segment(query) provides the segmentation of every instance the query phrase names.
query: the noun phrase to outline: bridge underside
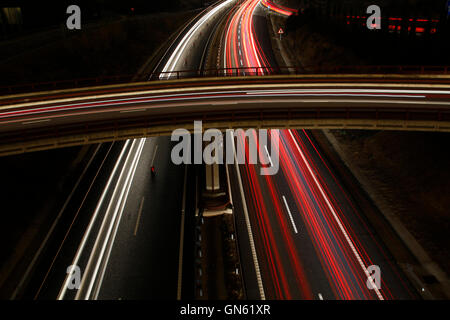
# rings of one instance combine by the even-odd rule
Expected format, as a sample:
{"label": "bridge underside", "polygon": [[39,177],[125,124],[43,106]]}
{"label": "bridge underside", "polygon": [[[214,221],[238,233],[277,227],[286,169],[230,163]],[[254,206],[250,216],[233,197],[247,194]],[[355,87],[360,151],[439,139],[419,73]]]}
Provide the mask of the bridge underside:
{"label": "bridge underside", "polygon": [[[128,124],[123,126],[118,125],[108,128],[104,126],[94,127],[83,125],[78,133],[65,132],[61,130],[31,133],[23,133],[19,139],[0,145],[0,156],[4,156],[51,149],[131,139],[136,138],[162,136],[170,136],[173,130],[180,128],[186,129],[193,133],[194,120],[202,120],[197,118],[190,121],[179,121],[175,124],[164,124],[149,126],[137,123],[133,125]],[[202,124],[203,129],[215,128],[224,131],[228,129],[246,129],[250,128],[273,129],[344,129],[377,130],[424,131],[450,132],[450,121],[428,120],[380,119],[376,120],[366,119],[352,119],[338,118],[320,119],[308,118],[300,119],[279,117],[278,119],[269,119],[265,120],[255,119],[242,119],[215,121],[204,120]],[[71,129],[77,131],[76,127]]]}

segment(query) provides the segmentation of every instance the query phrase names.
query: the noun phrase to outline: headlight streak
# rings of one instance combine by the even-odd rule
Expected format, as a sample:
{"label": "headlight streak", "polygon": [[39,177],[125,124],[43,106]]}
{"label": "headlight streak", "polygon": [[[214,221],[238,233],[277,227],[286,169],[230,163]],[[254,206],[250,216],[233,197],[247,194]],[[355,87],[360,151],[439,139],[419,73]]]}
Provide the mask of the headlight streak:
{"label": "headlight streak", "polygon": [[[125,154],[125,152],[131,140],[127,140],[124,145],[118,158],[115,164],[111,174],[108,180],[95,209],[92,217],[84,234],[81,242],[78,248],[74,258],[71,265],[77,265],[80,259],[91,233],[104,201],[107,194],[108,193],[115,175]],[[70,280],[69,274],[66,278],[64,282],[57,297],[57,300],[63,300],[67,291],[68,284]]]}
{"label": "headlight streak", "polygon": [[[186,53],[185,50],[189,42],[195,40],[194,36],[198,35],[196,34],[205,23],[220,11],[228,5],[232,3],[235,0],[226,0],[210,10],[210,11],[200,18],[182,39],[170,57],[163,69],[163,72],[169,72],[177,69],[176,67],[181,56],[181,55]],[[170,79],[172,75],[171,73],[167,74],[163,74],[158,77],[161,79]]]}
{"label": "headlight streak", "polygon": [[[64,106],[78,105],[79,103],[73,101],[81,101],[85,100],[96,101],[123,101],[154,97],[160,97],[181,96],[185,94],[176,92],[188,91],[185,95],[196,94],[210,93],[217,89],[228,90],[218,92],[245,92],[245,90],[237,90],[246,88],[248,94],[254,92],[271,94],[277,93],[333,92],[343,92],[341,91],[352,93],[363,92],[410,93],[423,94],[437,96],[442,95],[445,99],[450,93],[450,91],[437,90],[448,87],[445,85],[436,85],[430,84],[424,85],[398,84],[364,83],[300,83],[284,83],[282,84],[258,84],[231,85],[192,87],[171,89],[153,90],[148,90],[133,92],[127,92],[111,94],[95,95],[83,97],[49,100],[21,103],[0,106],[0,111],[12,109],[17,109],[34,107],[44,105],[55,105],[65,103]],[[423,87],[438,88],[434,90],[427,90],[419,89],[411,90],[397,89],[393,90],[385,89],[355,89],[355,87],[394,87],[398,88]],[[347,89],[292,89],[296,87],[352,87]],[[285,89],[260,90],[261,87],[272,88],[279,88],[281,86]],[[174,92],[175,93],[164,95],[164,93]],[[124,97],[131,97],[119,99],[116,97]],[[110,100],[102,100],[100,99],[110,98]],[[129,96],[140,96],[134,98]],[[193,94],[191,91],[197,91]]]}
{"label": "headlight streak", "polygon": [[0,119],[10,117],[60,111],[70,111],[93,108],[120,106],[132,104],[136,104],[190,100],[203,99],[217,99],[238,98],[248,96],[265,98],[282,97],[358,97],[391,98],[409,98],[424,99],[429,96],[421,94],[433,94],[448,95],[450,92],[444,91],[421,90],[415,94],[413,90],[389,90],[385,91],[381,90],[322,90],[319,89],[315,90],[296,90],[294,91],[290,90],[284,91],[280,90],[268,91],[226,91],[199,93],[190,93],[167,95],[148,96],[128,98],[103,100],[61,105],[47,106],[17,110],[12,105],[9,109],[13,111],[0,112]]}

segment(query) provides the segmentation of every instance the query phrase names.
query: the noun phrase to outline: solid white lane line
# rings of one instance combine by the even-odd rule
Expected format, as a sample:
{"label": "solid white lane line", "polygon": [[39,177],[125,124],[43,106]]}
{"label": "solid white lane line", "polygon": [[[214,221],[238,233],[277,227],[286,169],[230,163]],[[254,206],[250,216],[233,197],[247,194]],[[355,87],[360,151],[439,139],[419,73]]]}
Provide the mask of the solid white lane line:
{"label": "solid white lane line", "polygon": [[179,257],[178,272],[177,295],[177,300],[181,300],[182,278],[183,255],[184,245],[184,235],[185,213],[186,198],[187,176],[187,165],[185,165],[184,181],[183,194],[182,202],[181,219],[180,241],[179,250]]}
{"label": "solid white lane line", "polygon": [[[199,213],[199,207],[198,205],[199,201],[198,182],[198,175],[195,175],[195,217],[198,217]],[[203,222],[203,217],[202,220]]]}
{"label": "solid white lane line", "polygon": [[341,222],[336,212],[330,202],[327,196],[313,171],[310,166],[305,156],[299,146],[295,138],[292,133],[292,130],[288,130],[290,135],[294,142],[299,153],[309,172],[321,194],[324,199],[336,222],[351,250],[367,278],[371,283],[377,295],[380,300],[384,300],[384,299],[367,269],[363,262],[361,257],[355,247],[352,241]]}
{"label": "solid white lane line", "polygon": [[138,214],[135,227],[133,235],[136,236],[140,220],[141,215],[142,213],[143,205],[145,197],[142,197],[138,211]]}
{"label": "solid white lane line", "polygon": [[270,162],[271,167],[274,167],[273,164],[272,160],[267,148],[267,145],[264,145],[265,150],[268,158]]}
{"label": "solid white lane line", "polygon": [[298,231],[294,222],[293,217],[291,213],[290,209],[286,200],[285,196],[283,195],[282,197],[284,201],[284,203],[288,212],[291,223],[293,227],[295,233],[296,233],[297,235]]}
{"label": "solid white lane line", "polygon": [[[72,265],[78,265],[78,262],[83,251],[94,224],[104,200],[113,179],[130,141],[131,140],[127,140],[124,145],[114,167],[100,198],[93,215],[90,221],[87,229],[83,236],[82,240],[78,248],[75,256],[72,262]],[[70,280],[70,273],[66,277],[64,282],[57,297],[57,300],[63,300]]]}
{"label": "solid white lane line", "polygon": [[255,269],[257,281],[258,286],[261,300],[265,300],[265,295],[258,259],[254,242],[253,235],[246,202],[243,186],[237,159],[233,133],[230,131],[229,133],[231,137],[232,144],[232,148],[234,155],[234,161],[239,188],[241,196],[246,225],[249,236],[249,241]]}
{"label": "solid white lane line", "polygon": [[230,180],[228,167],[229,166],[225,165],[225,168],[227,180],[227,188],[229,196],[230,203],[233,207],[234,210],[234,208],[232,194]]}

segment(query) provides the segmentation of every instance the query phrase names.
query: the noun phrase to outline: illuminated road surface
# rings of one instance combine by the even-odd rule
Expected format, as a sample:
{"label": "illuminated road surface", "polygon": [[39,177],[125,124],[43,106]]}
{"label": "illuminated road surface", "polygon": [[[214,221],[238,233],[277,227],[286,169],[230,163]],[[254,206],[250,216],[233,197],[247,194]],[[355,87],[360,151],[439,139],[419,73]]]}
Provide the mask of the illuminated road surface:
{"label": "illuminated road surface", "polygon": [[[249,218],[237,217],[242,230],[250,227],[252,235],[248,239],[251,243],[250,247],[241,244],[241,249],[255,247],[251,261],[248,254],[243,257],[247,272],[248,292],[251,298],[284,299],[408,299],[417,297],[415,291],[402,275],[376,233],[369,225],[348,192],[339,182],[306,131],[280,130],[280,169],[277,175],[259,175],[260,169],[257,165],[241,165],[232,179],[235,185],[242,184],[244,194],[239,194],[238,188],[234,187],[234,198],[244,200],[246,209],[239,206],[237,211],[243,211]],[[270,63],[256,35],[254,17],[260,1],[247,0],[237,9],[229,20],[224,57],[224,67],[258,67],[266,73],[270,73]],[[378,288],[371,276],[371,265],[377,265],[381,271],[381,282]],[[254,283],[259,284],[256,291]],[[254,268],[254,273],[248,270]]]}
{"label": "illuminated road surface", "polygon": [[[100,168],[95,176],[91,186],[97,192],[79,189],[77,193],[85,194],[85,199],[74,216],[73,221],[68,221],[68,230],[66,234],[61,235],[54,252],[46,252],[44,262],[39,264],[23,296],[34,299],[109,299],[176,299],[181,289],[183,282],[179,267],[183,240],[180,236],[183,222],[182,213],[187,202],[186,215],[194,207],[189,201],[182,203],[185,198],[191,198],[190,193],[185,197],[187,178],[192,179],[187,167],[173,165],[170,155],[173,144],[168,137],[146,139],[134,139],[114,144],[106,154],[104,161],[110,164],[109,170]],[[206,20],[217,14],[230,1],[226,1],[191,23],[192,26],[179,35],[172,52],[163,58],[163,71],[187,62],[194,63],[201,60],[201,52],[199,44],[206,37],[209,24]],[[31,111],[31,116],[36,118],[37,113],[67,109],[63,106],[46,109],[39,108]],[[81,279],[80,287],[75,290],[73,285],[77,270],[74,266],[79,267]],[[25,278],[16,290],[15,296],[25,283]],[[48,122],[34,119],[29,124]],[[15,115],[20,117],[24,115],[21,111]],[[75,211],[80,204],[75,202]],[[97,180],[97,173],[102,177]],[[62,229],[56,229],[61,234]],[[155,172],[150,169],[154,166]]]}
{"label": "illuminated road surface", "polygon": [[[350,193],[342,186],[306,131],[280,130],[280,170],[275,176],[263,176],[259,174],[260,167],[253,165],[240,166],[240,172],[257,253],[265,296],[269,299],[409,299],[417,297],[414,290],[402,275],[381,241],[353,200]],[[367,284],[370,265],[378,265],[381,270],[381,289],[369,290]],[[236,194],[235,199],[242,198]]]}
{"label": "illuminated road surface", "polygon": [[[259,169],[252,165],[240,167],[238,174],[232,174],[234,195],[237,200],[242,196],[235,186],[240,175],[248,209],[248,222],[237,216],[238,222],[251,225],[258,270],[249,270],[248,265],[255,265],[254,261],[247,263],[246,276],[248,281],[255,273],[260,276],[257,290],[248,289],[251,298],[303,299],[391,299],[416,297],[414,292],[400,273],[382,243],[351,199],[350,192],[340,185],[306,131],[281,131],[280,170],[276,176],[259,176]],[[173,285],[167,284],[162,291],[175,298],[178,258],[177,252],[182,191],[183,167],[174,168],[169,158],[170,145],[166,139],[131,140],[119,147],[123,162],[117,168],[118,175],[110,185],[113,193],[111,205],[104,204],[103,218],[97,220],[99,233],[92,232],[92,239],[73,247],[73,255],[59,263],[60,268],[50,271],[57,273],[59,298],[106,299],[155,297],[162,292],[156,282],[151,292],[145,292],[143,279],[150,275],[160,279],[172,279]],[[68,98],[61,101],[37,102],[1,107],[0,120],[5,131],[9,126],[33,128],[59,121],[63,123],[73,117],[79,122],[104,118],[109,113],[116,117],[123,116],[122,112],[152,112],[151,103],[169,109],[193,107],[198,102],[197,109],[212,108],[209,102],[269,98],[274,105],[288,98],[292,104],[305,103],[325,103],[334,99],[339,103],[346,104],[356,101],[360,103],[401,104],[417,100],[417,104],[429,105],[428,98],[436,96],[438,104],[448,104],[448,91],[392,89],[393,84],[388,89],[322,88],[294,88],[288,85],[246,87],[208,88],[208,92],[191,92],[189,87],[183,93],[141,92],[97,95],[80,99]],[[274,62],[268,40],[257,41],[264,23],[264,8],[256,0],[248,0],[233,9],[227,21],[223,60],[224,67],[258,67],[259,69],[244,71],[246,75],[269,74]],[[178,43],[177,49],[165,61],[165,71],[181,65],[194,55],[196,61],[201,61],[198,38],[204,39],[211,25],[200,18]],[[77,260],[78,252],[87,246],[83,266],[85,273],[82,292],[77,295],[72,292],[67,297],[64,282],[66,267]],[[366,283],[370,265],[378,265],[381,269],[381,288],[369,290]],[[148,165],[158,144],[157,164],[157,179],[152,179]],[[164,208],[164,200],[174,195],[178,197],[171,202],[171,208]],[[156,180],[173,174],[172,180],[156,184]],[[172,218],[166,221],[160,214],[166,209]],[[165,222],[171,233],[161,233]],[[157,269],[166,262],[172,267]],[[196,46],[198,53],[193,55],[191,49]],[[210,10],[220,16],[220,10]],[[170,250],[162,251],[161,244]],[[233,108],[226,104],[221,108]],[[178,188],[170,190],[174,183]]]}

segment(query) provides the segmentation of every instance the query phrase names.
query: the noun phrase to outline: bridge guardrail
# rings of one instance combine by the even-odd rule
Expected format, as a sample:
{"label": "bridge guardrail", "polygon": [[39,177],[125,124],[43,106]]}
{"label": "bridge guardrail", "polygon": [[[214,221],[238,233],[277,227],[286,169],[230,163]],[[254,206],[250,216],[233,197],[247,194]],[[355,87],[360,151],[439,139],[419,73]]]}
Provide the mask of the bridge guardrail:
{"label": "bridge guardrail", "polygon": [[213,77],[217,76],[221,77],[232,76],[251,76],[274,75],[297,75],[320,74],[450,74],[450,66],[418,66],[384,65],[366,66],[312,66],[306,67],[294,66],[272,67],[246,67],[224,68],[197,70],[181,70],[151,73],[148,78],[150,80],[157,80],[178,79],[202,77]]}

